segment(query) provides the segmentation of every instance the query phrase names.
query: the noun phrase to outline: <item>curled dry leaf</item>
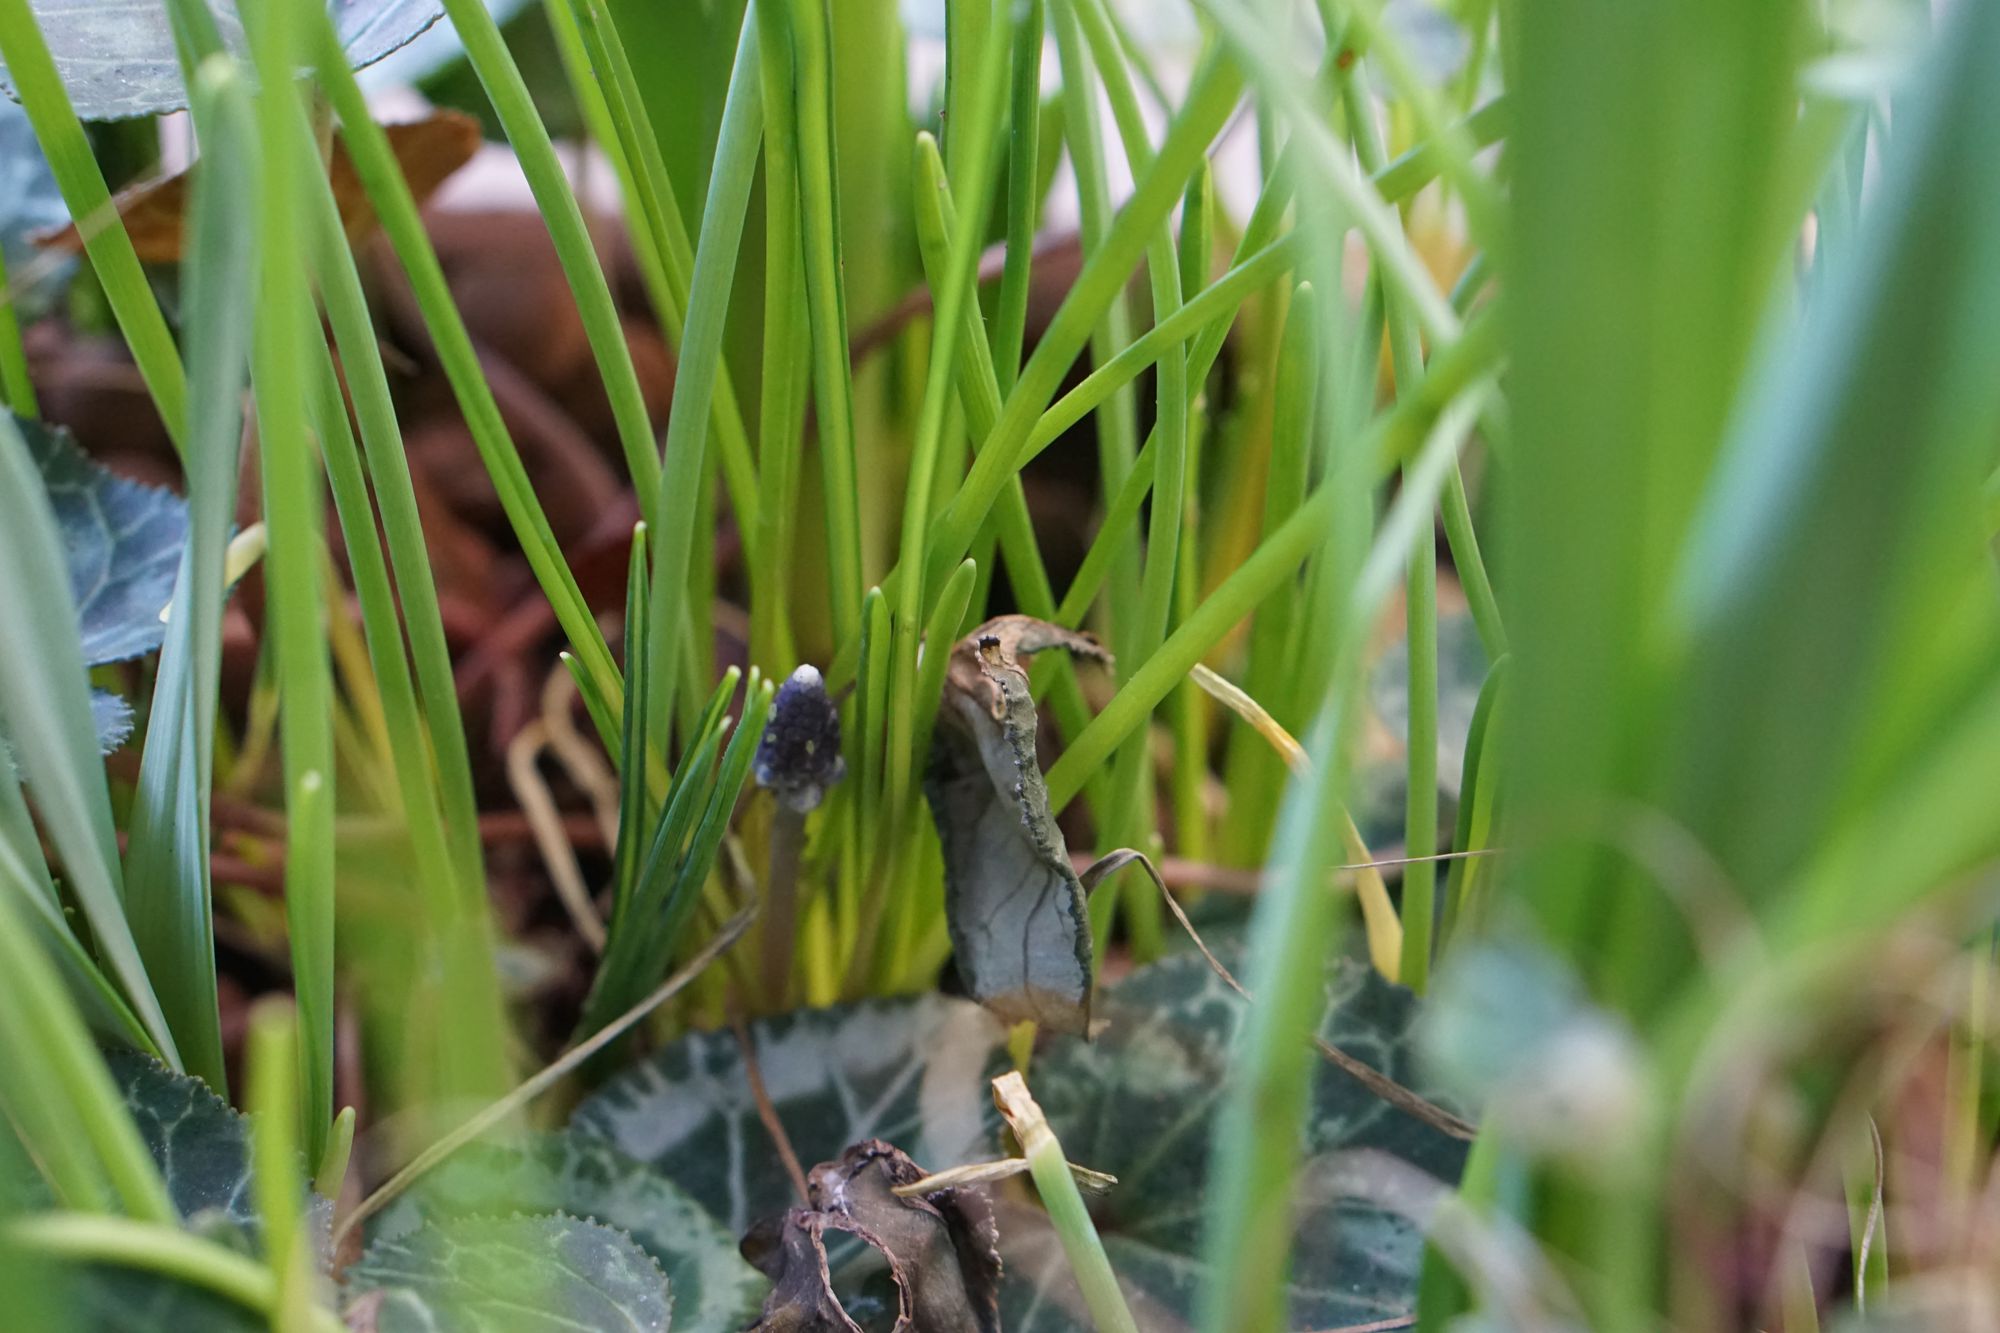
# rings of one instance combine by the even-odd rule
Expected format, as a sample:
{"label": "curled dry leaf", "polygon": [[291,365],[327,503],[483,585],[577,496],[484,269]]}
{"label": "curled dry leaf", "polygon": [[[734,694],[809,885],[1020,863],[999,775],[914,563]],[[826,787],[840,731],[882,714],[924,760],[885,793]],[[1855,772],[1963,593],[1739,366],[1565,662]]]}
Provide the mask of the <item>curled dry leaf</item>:
{"label": "curled dry leaf", "polygon": [[[420,205],[452,174],[469,161],[481,142],[480,126],[473,117],[443,109],[415,122],[384,126],[391,147],[414,197]],[[164,264],[178,262],[182,256],[190,174],[185,171],[131,185],[113,198],[140,261]],[[329,165],[330,182],[344,229],[351,240],[359,240],[376,225],[374,211],[342,140],[334,139]],[[36,234],[32,239],[45,248],[77,255],[83,251],[83,237],[73,221],[61,228]]]}
{"label": "curled dry leaf", "polygon": [[[794,1209],[779,1217],[760,1221],[742,1240],[743,1257],[771,1279],[773,1287],[760,1317],[749,1333],[862,1333],[833,1291],[824,1233],[830,1226],[842,1230],[839,1219],[807,1209]],[[898,1315],[898,1328],[908,1326],[907,1292],[903,1294],[904,1304]],[[861,1232],[863,1240],[874,1241]]]}
{"label": "curled dry leaf", "polygon": [[897,1296],[896,1333],[998,1333],[999,1262],[996,1224],[984,1196],[973,1190],[945,1188],[920,1197],[900,1198],[896,1188],[924,1178],[924,1172],[902,1151],[878,1139],[852,1145],[835,1161],[820,1164],[808,1175],[810,1205],[754,1225],[741,1244],[744,1256],[775,1284],[753,1333],[859,1333],[859,1327],[835,1292],[825,1239],[827,1231],[849,1232],[880,1253],[886,1261]]}
{"label": "curled dry leaf", "polygon": [[1007,1022],[1034,1021],[1047,1031],[1082,1034],[1087,1031],[1092,958],[1084,894],[1053,816],[1036,751],[1036,711],[1022,657],[1052,647],[1108,663],[1111,657],[1094,639],[1030,617],[1001,616],[983,624],[953,647],[925,787],[944,853],[948,922],[960,973],[970,994]]}

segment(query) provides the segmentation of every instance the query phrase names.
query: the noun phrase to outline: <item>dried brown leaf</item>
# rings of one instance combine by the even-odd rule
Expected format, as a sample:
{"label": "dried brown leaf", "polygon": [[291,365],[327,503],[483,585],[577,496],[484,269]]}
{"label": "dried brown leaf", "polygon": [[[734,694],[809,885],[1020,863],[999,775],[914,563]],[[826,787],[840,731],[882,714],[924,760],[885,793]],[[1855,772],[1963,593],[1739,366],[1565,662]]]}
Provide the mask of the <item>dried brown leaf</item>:
{"label": "dried brown leaf", "polygon": [[1034,1021],[1047,1031],[1086,1034],[1091,976],[1091,939],[1082,889],[1053,815],[1036,751],[1037,714],[1022,656],[1055,647],[1108,664],[1110,656],[1094,639],[1028,616],[1003,616],[986,622],[953,647],[925,788],[943,848],[947,887],[947,916],[958,968],[970,994],[1007,1022]]}
{"label": "dried brown leaf", "polygon": [[[413,195],[420,205],[452,174],[470,160],[482,140],[478,121],[457,111],[439,110],[419,121],[383,127]],[[142,263],[178,263],[183,253],[189,172],[139,182],[121,191],[112,199]],[[329,164],[330,181],[344,229],[352,241],[364,236],[375,226],[375,213],[341,139],[335,138]],[[75,254],[85,246],[77,223],[73,222],[59,229],[36,234],[33,241],[44,248]]]}
{"label": "dried brown leaf", "polygon": [[742,1241],[743,1256],[773,1279],[774,1288],[752,1333],[849,1333],[858,1329],[833,1289],[824,1239],[827,1230],[849,1231],[885,1256],[898,1299],[897,1333],[998,1333],[999,1261],[995,1220],[985,1197],[974,1189],[942,1189],[914,1199],[897,1196],[896,1187],[923,1179],[924,1173],[906,1154],[882,1140],[868,1140],[848,1148],[837,1160],[817,1165],[809,1175],[810,1206],[758,1223]]}

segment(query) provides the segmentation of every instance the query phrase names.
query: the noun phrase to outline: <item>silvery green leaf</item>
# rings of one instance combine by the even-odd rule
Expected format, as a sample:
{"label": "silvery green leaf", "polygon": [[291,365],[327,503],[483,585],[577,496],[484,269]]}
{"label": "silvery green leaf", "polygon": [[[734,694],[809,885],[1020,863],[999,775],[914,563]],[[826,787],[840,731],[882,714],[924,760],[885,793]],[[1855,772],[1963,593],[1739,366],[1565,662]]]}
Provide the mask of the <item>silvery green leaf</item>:
{"label": "silvery green leaf", "polygon": [[95,1265],[81,1269],[71,1290],[74,1306],[70,1328],[88,1328],[94,1333],[156,1333],[160,1330],[200,1330],[204,1333],[261,1333],[269,1327],[268,1320],[260,1313],[200,1287],[168,1279],[133,1268]]}
{"label": "silvery green leaf", "polygon": [[86,664],[93,666],[127,660],[158,649],[165,633],[161,613],[170,600],[187,532],[186,501],[170,492],[117,476],[86,457],[66,431],[16,417],[15,422],[44,481],[60,532]]}
{"label": "silvery green leaf", "polygon": [[[84,455],[66,431],[16,417],[14,421],[41,476],[57,521],[86,666],[127,660],[159,648],[166,628],[159,615],[170,601],[187,533],[187,508],[181,496],[114,475]],[[108,753],[124,743],[132,729],[132,711],[122,699],[99,689],[91,694],[92,713],[101,751]]]}
{"label": "silvery green leaf", "polygon": [[[851,1144],[872,1137],[895,1142],[932,1170],[996,1156],[997,1126],[986,1081],[1006,1066],[1001,1027],[977,1004],[939,995],[920,995],[794,1013],[751,1023],[748,1028],[768,1095],[799,1157],[806,1163],[834,1159]],[[758,1115],[737,1041],[730,1032],[702,1032],[684,1037],[617,1075],[578,1108],[569,1133],[603,1139],[677,1184],[738,1236],[755,1221],[797,1202],[790,1182]]]}
{"label": "silvery green leaf", "polygon": [[93,688],[90,698],[92,718],[101,751],[107,755],[121,747],[129,738],[133,728],[133,711],[129,703],[119,696],[103,689]]}
{"label": "silvery green leaf", "polygon": [[[15,290],[16,312],[24,323],[41,315],[74,265],[73,259],[52,264],[31,245],[30,234],[46,229],[60,227],[71,220],[52,173],[34,136],[25,112],[11,101],[0,101],[0,255],[4,255],[9,286]],[[30,272],[30,265],[46,276],[36,279]]]}
{"label": "silvery green leaf", "polygon": [[[261,1226],[255,1212],[249,1150],[249,1122],[199,1080],[173,1071],[150,1057],[123,1049],[105,1052],[112,1078],[164,1179],[170,1199],[189,1228],[214,1243],[256,1257]],[[267,1326],[264,1316],[203,1289],[134,1268],[99,1265],[83,1269],[74,1289],[79,1327],[106,1333],[148,1333],[162,1329],[199,1329],[216,1333],[249,1333]],[[311,1222],[323,1250],[331,1209],[324,1199],[313,1199]]]}
{"label": "silvery green leaf", "polygon": [[1044,1031],[1082,1033],[1088,1026],[1092,969],[1090,928],[1080,884],[1051,809],[1036,750],[1037,714],[1022,656],[1052,647],[1107,661],[1109,656],[1092,639],[1025,616],[1002,616],[980,626],[953,648],[924,787],[943,849],[946,878],[946,912],[958,970],[970,994],[1007,1022],[1036,1021]]}
{"label": "silvery green leaf", "polygon": [[653,1259],[625,1233],[598,1223],[561,1215],[453,1219],[431,1223],[405,1235],[375,1241],[348,1271],[346,1283],[350,1327],[371,1328],[376,1333],[603,1333],[666,1333],[672,1319],[667,1279]]}
{"label": "silvery green leaf", "polygon": [[[79,117],[87,121],[123,119],[178,110],[187,105],[167,4],[108,4],[101,0],[31,0],[30,6]],[[331,0],[329,6],[337,32],[351,64],[358,68],[377,61],[431,27],[443,12],[437,0]],[[240,55],[247,49],[241,22],[232,0],[207,0],[226,48]],[[13,85],[0,67],[0,88],[16,97]]]}
{"label": "silvery green leaf", "polygon": [[[1034,1090],[1068,1159],[1119,1178],[1117,1186],[1092,1204],[1097,1225],[1141,1328],[1191,1324],[1201,1283],[1202,1228],[1215,1115],[1247,1006],[1197,955],[1180,955],[1142,969],[1099,996],[1104,1032],[1093,1044],[1066,1038],[1036,1054]],[[1315,1070],[1312,1105],[1305,1127],[1308,1162],[1287,1293],[1294,1327],[1316,1330],[1410,1314],[1422,1255],[1422,1238],[1414,1223],[1367,1200],[1342,1196],[1329,1175],[1346,1154],[1372,1150],[1451,1185],[1462,1167],[1465,1145],[1381,1101],[1340,1069],[1324,1062]],[[1433,1096],[1416,1067],[1409,1041],[1418,1001],[1358,961],[1340,958],[1330,964],[1320,1037],[1407,1087]],[[1000,1215],[1004,1327],[1011,1333],[1071,1333],[1091,1325],[1060,1248],[1038,1213],[1015,1206]]]}
{"label": "silvery green leaf", "polygon": [[687,1194],[647,1166],[628,1157],[605,1139],[569,1133],[537,1137],[521,1149],[479,1144],[463,1149],[424,1177],[379,1216],[370,1233],[376,1241],[407,1235],[425,1224],[458,1217],[559,1211],[621,1229],[656,1261],[667,1276],[679,1325],[694,1329],[736,1329],[754,1316],[766,1284],[738,1254],[736,1237]]}
{"label": "silvery green leaf", "polygon": [[1438,1081],[1466,1102],[1481,1106],[1483,1119],[1516,1148],[1580,1162],[1602,1161],[1630,1151],[1646,1097],[1643,1069],[1632,1034],[1619,1016],[1591,1004],[1579,980],[1560,958],[1528,943],[1497,936],[1453,952],[1436,977],[1419,1034],[1420,1053]]}
{"label": "silvery green leaf", "polygon": [[[418,87],[448,67],[466,63],[465,51],[456,31],[450,23],[436,23],[393,53],[370,66],[362,82],[365,89]],[[496,25],[504,28],[528,7],[533,0],[483,0]]]}
{"label": "silvery green leaf", "polygon": [[115,1050],[105,1053],[112,1075],[152,1156],[161,1166],[171,1200],[184,1218],[217,1213],[254,1235],[258,1229],[250,1171],[249,1122],[198,1079],[174,1072],[153,1058],[131,1051]]}

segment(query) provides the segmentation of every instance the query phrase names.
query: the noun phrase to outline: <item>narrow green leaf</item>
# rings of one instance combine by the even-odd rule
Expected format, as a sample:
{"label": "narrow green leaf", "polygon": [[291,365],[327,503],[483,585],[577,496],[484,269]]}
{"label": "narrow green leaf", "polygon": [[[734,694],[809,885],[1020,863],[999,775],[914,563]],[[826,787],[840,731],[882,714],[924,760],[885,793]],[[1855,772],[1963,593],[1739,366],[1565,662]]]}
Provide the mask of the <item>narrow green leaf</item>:
{"label": "narrow green leaf", "polygon": [[256,197],[258,163],[248,83],[234,64],[223,59],[202,67],[195,90],[195,118],[206,147],[194,180],[187,300],[191,413],[187,433],[188,534],[155,686],[129,834],[126,874],[129,918],[190,1072],[226,1090],[217,995],[211,899],[209,807],[220,668],[226,548],[236,503],[255,250],[241,242],[240,201]]}
{"label": "narrow green leaf", "polygon": [[100,954],[157,1048],[178,1066],[180,1055],[124,914],[124,889],[105,778],[98,748],[74,609],[63,572],[62,547],[39,473],[11,417],[0,417],[0,717],[13,761],[26,780]]}
{"label": "narrow green leaf", "polygon": [[86,229],[85,248],[168,433],[177,445],[183,439],[187,392],[182,365],[174,341],[110,195],[55,60],[28,0],[0,0],[0,55],[15,96],[26,110],[73,219],[108,219],[107,225]]}

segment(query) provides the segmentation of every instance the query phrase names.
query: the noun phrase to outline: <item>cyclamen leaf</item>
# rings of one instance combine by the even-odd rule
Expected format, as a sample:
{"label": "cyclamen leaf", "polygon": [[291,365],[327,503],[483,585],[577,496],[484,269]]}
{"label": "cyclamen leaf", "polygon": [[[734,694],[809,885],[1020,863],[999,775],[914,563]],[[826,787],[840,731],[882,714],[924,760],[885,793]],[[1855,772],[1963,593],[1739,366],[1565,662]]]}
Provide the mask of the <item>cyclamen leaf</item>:
{"label": "cyclamen leaf", "polygon": [[601,1224],[561,1215],[531,1217],[469,1218],[429,1224],[411,1234],[375,1241],[348,1272],[349,1327],[383,1333],[571,1333],[580,1328],[605,1333],[666,1333],[672,1318],[667,1279],[650,1256],[624,1233]]}
{"label": "cyclamen leaf", "polygon": [[200,1330],[204,1333],[260,1333],[270,1327],[266,1318],[249,1308],[204,1289],[131,1268],[94,1265],[83,1269],[73,1289],[76,1306],[70,1327],[91,1329],[93,1333],[155,1333],[159,1330]]}
{"label": "cyclamen leaf", "polygon": [[249,1122],[198,1079],[177,1073],[148,1056],[127,1050],[107,1051],[106,1061],[148,1148],[161,1167],[172,1202],[184,1218],[219,1215],[254,1237],[259,1231],[250,1173]]}
{"label": "cyclamen leaf", "polygon": [[463,1149],[422,1179],[385,1211],[370,1229],[373,1240],[403,1236],[426,1224],[456,1217],[559,1211],[615,1227],[627,1234],[665,1270],[680,1326],[695,1329],[737,1329],[753,1318],[766,1284],[738,1254],[736,1237],[681,1189],[602,1139],[567,1133],[538,1137],[521,1150],[481,1144]]}
{"label": "cyclamen leaf", "polygon": [[[1059,1040],[1036,1054],[1035,1093],[1068,1157],[1118,1178],[1118,1185],[1092,1205],[1096,1223],[1141,1328],[1191,1324],[1203,1281],[1201,1234],[1216,1110],[1248,1006],[1196,955],[1186,954],[1143,968],[1100,997],[1105,1030],[1097,1041]],[[1314,1070],[1311,1108],[1304,1129],[1307,1160],[1288,1288],[1292,1328],[1320,1330],[1410,1314],[1424,1247],[1415,1223],[1343,1187],[1343,1165],[1387,1159],[1451,1185],[1462,1169],[1465,1145],[1384,1102],[1331,1063]],[[1405,1086],[1444,1101],[1421,1074],[1411,1045],[1418,1000],[1355,959],[1338,958],[1327,972],[1327,1009],[1317,1032],[1322,1038]],[[1001,1249],[1007,1264],[1001,1308],[1007,1333],[1078,1333],[1091,1325],[1063,1255],[1040,1214],[1015,1206],[1001,1211]]]}
{"label": "cyclamen leaf", "polygon": [[[30,5],[79,117],[86,121],[119,119],[174,111],[187,105],[167,4],[107,5],[101,0],[32,0]],[[438,0],[329,0],[335,27],[351,64],[358,69],[379,60],[428,29],[443,14]],[[248,48],[235,5],[228,0],[207,0],[226,48],[241,56]],[[16,97],[13,85],[0,67],[0,89]]]}
{"label": "cyclamen leaf", "polygon": [[[106,1050],[105,1060],[146,1145],[162,1173],[170,1200],[190,1225],[256,1253],[263,1227],[257,1214],[251,1175],[250,1122],[197,1078],[176,1072],[149,1056],[124,1049]],[[314,1194],[309,1197],[309,1222],[318,1252],[326,1252],[332,1213],[331,1201]],[[306,1178],[305,1162],[298,1163],[301,1181]]]}
{"label": "cyclamen leaf", "polygon": [[[1171,1328],[1191,1323],[1201,1282],[1201,1227],[1216,1109],[1248,1006],[1196,955],[1187,953],[1139,970],[1099,997],[1104,1031],[1094,1043],[1068,1036],[1047,1042],[1035,1056],[1036,1095],[1071,1160],[1119,1179],[1091,1208],[1142,1328]],[[748,1028],[774,1109],[804,1161],[831,1160],[849,1144],[872,1136],[906,1144],[934,1171],[1001,1154],[987,1083],[1007,1065],[997,1023],[979,1006],[935,994],[762,1019]],[[1308,1175],[1289,1290],[1295,1328],[1325,1328],[1401,1316],[1411,1311],[1423,1243],[1414,1223],[1338,1185],[1336,1168],[1374,1154],[1450,1185],[1462,1169],[1465,1145],[1383,1101],[1329,1062],[1316,1067],[1306,1137]],[[798,1202],[759,1120],[736,1041],[726,1032],[687,1037],[620,1075],[580,1107],[570,1133],[605,1137],[681,1186],[739,1233],[755,1218],[783,1213]],[[1418,1068],[1411,1037],[1420,1003],[1356,960],[1337,959],[1328,967],[1321,1038],[1430,1100],[1452,1104]],[[1007,1203],[999,1213],[1002,1327],[1010,1333],[1073,1333],[1091,1325],[1065,1258],[1039,1208]],[[829,1273],[854,1324],[869,1327],[857,1273],[869,1266],[844,1234]],[[812,1239],[767,1226],[761,1258],[783,1244],[809,1253]]]}
{"label": "cyclamen leaf", "polygon": [[943,849],[947,886],[947,917],[958,969],[970,994],[1008,1023],[1032,1020],[1047,1032],[1082,1034],[1088,1027],[1093,954],[1084,894],[1055,821],[1036,753],[1036,710],[1022,656],[1053,647],[1108,663],[1111,658],[1093,639],[1029,617],[1003,615],[978,627],[952,650],[925,787]]}
{"label": "cyclamen leaf", "polygon": [[[936,994],[798,1012],[750,1023],[748,1030],[770,1100],[795,1149],[806,1162],[835,1158],[851,1143],[876,1137],[908,1145],[930,1168],[941,1169],[995,1156],[997,1123],[986,1085],[1006,1064],[1001,1029],[983,1009],[969,1002]],[[569,1133],[606,1140],[682,1187],[737,1236],[754,1221],[797,1202],[792,1187],[758,1114],[738,1043],[729,1032],[692,1033],[620,1073],[578,1108]]]}
{"label": "cyclamen leaf", "polygon": [[[261,1225],[255,1212],[249,1153],[249,1122],[199,1080],[173,1071],[150,1057],[126,1050],[111,1050],[104,1056],[127,1107],[165,1180],[170,1198],[189,1228],[218,1243],[252,1256],[258,1253]],[[84,1268],[75,1288],[79,1326],[105,1333],[147,1333],[159,1329],[200,1329],[214,1333],[249,1333],[267,1326],[263,1316],[203,1289],[133,1268],[98,1265]],[[310,1220],[322,1253],[332,1209],[326,1200],[314,1199]]]}
{"label": "cyclamen leaf", "polygon": [[129,703],[117,695],[102,689],[93,688],[90,698],[92,719],[101,751],[108,754],[122,746],[129,739],[133,726],[133,711]]}
{"label": "cyclamen leaf", "polygon": [[13,103],[0,101],[0,255],[4,258],[17,315],[23,324],[43,314],[74,266],[65,262],[38,279],[28,275],[28,263],[35,257],[29,241],[31,234],[68,223],[69,215],[52,172],[36,140],[25,112]]}
{"label": "cyclamen leaf", "polygon": [[42,476],[60,529],[86,664],[93,666],[127,660],[158,649],[165,633],[161,613],[170,601],[187,530],[186,502],[170,492],[116,476],[84,455],[66,431],[16,417],[15,421]]}

